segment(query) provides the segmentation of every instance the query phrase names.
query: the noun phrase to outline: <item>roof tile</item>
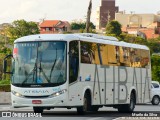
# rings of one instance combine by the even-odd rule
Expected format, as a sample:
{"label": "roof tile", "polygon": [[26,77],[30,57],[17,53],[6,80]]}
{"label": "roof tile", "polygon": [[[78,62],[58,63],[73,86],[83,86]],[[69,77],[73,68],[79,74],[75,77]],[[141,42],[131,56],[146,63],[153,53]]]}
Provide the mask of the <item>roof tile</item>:
{"label": "roof tile", "polygon": [[59,20],[44,20],[40,25],[40,27],[52,27],[56,25],[61,21]]}

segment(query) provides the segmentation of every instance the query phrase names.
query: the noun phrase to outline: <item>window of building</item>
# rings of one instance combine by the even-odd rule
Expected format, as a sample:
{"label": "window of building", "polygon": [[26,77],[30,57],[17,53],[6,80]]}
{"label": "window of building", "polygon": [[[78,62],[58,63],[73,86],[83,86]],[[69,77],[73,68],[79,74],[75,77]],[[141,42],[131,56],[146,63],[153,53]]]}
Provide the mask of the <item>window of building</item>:
{"label": "window of building", "polygon": [[50,28],[46,28],[46,31],[50,31]]}

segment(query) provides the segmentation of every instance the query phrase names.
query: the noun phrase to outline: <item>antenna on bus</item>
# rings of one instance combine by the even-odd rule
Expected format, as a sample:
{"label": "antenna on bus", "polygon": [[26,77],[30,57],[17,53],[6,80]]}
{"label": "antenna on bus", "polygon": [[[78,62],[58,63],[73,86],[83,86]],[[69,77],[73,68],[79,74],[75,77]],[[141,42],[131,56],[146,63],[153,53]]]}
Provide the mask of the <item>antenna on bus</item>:
{"label": "antenna on bus", "polygon": [[96,34],[90,33],[79,33],[78,35],[84,36],[85,37],[89,37],[99,39],[105,40],[116,41],[120,41],[116,38],[111,36],[104,36]]}

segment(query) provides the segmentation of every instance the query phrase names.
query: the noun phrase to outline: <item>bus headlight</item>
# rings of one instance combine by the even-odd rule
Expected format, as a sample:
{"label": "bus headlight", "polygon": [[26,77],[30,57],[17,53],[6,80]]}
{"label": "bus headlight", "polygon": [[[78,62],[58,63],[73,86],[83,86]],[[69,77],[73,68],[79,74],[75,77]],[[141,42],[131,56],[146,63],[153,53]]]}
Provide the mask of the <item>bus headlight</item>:
{"label": "bus headlight", "polygon": [[23,95],[17,92],[12,90],[12,94],[13,94],[18,97],[23,97]]}
{"label": "bus headlight", "polygon": [[50,97],[55,97],[65,93],[67,90],[65,89],[58,91],[50,95]]}

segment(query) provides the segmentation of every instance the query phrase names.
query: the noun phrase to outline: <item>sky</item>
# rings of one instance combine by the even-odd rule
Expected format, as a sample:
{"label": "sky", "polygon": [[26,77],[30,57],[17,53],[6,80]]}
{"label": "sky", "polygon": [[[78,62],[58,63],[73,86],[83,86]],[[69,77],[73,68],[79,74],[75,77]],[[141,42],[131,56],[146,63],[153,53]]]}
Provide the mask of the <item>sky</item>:
{"label": "sky", "polygon": [[[0,0],[0,24],[5,23],[10,23],[14,21],[15,20],[23,19],[27,21],[32,21],[39,22],[43,19],[50,20],[63,20],[71,22],[76,20],[80,21],[81,20],[85,20],[87,12],[87,8],[89,3],[89,0]],[[126,13],[131,13],[129,12],[133,11],[136,13],[150,13],[157,14],[158,11],[160,11],[160,0],[116,0],[116,6],[120,6],[119,7],[120,12],[125,10]],[[100,0],[92,0],[92,5],[93,3],[92,10],[91,20],[94,24],[95,22],[96,14],[96,10],[97,8],[100,4]]]}

